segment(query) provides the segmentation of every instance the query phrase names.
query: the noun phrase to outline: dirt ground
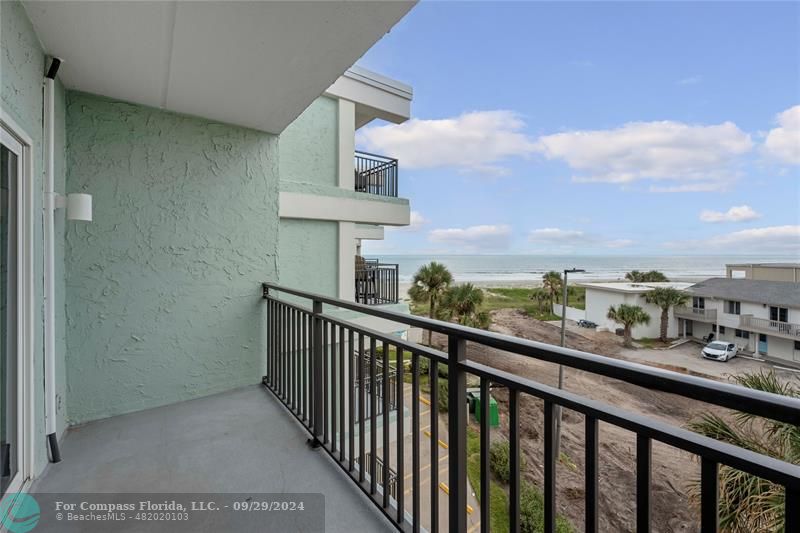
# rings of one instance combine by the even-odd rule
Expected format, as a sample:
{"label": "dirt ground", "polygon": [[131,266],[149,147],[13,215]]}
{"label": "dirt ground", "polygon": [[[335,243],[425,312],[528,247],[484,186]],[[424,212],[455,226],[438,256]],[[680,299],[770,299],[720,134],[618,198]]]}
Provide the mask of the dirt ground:
{"label": "dirt ground", "polygon": [[[635,531],[635,434],[601,422],[599,459],[600,463],[599,492],[600,531]],[[652,453],[652,519],[654,532],[674,532],[699,531],[699,508],[688,499],[687,490],[694,480],[699,479],[699,463],[696,456],[654,441]],[[722,413],[726,410],[675,395],[653,391],[608,378],[565,367],[565,389],[619,408],[646,415],[679,427],[701,413],[711,410]],[[584,496],[584,416],[565,409],[562,436],[562,459],[557,467],[557,511],[566,516],[577,530],[583,530]],[[543,474],[542,458],[543,450],[543,403],[535,398],[522,396],[520,412],[521,450],[527,464],[523,476],[541,487]],[[550,385],[557,384],[558,365],[548,363],[469,343],[467,355],[469,359]],[[493,312],[493,331],[557,345],[560,341],[560,329],[555,325],[537,321],[516,310],[507,309]],[[622,357],[621,340],[613,336],[591,338],[567,330],[567,345],[572,348],[604,355]],[[501,427],[494,433],[508,435],[508,393],[503,388],[493,391],[500,407]],[[447,340],[442,336],[435,336],[434,343],[444,345]]]}

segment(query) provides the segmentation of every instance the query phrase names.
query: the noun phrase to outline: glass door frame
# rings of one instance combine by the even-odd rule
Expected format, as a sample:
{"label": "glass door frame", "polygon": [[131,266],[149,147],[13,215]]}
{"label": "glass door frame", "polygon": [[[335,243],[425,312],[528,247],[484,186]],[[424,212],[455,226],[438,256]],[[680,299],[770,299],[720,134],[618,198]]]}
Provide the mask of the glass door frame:
{"label": "glass door frame", "polygon": [[34,393],[34,350],[35,328],[34,281],[34,191],[33,140],[4,110],[0,108],[0,142],[17,155],[18,167],[16,186],[16,304],[17,395],[18,472],[6,489],[7,494],[27,490],[33,475],[34,440],[33,421]]}

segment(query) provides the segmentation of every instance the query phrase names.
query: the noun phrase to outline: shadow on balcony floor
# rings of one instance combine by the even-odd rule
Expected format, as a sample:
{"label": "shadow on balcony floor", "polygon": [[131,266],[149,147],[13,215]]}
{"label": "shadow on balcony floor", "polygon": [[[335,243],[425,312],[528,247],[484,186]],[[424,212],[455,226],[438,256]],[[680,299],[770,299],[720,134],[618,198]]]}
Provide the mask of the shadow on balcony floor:
{"label": "shadow on balcony floor", "polygon": [[221,394],[98,421],[70,429],[62,444],[63,462],[50,465],[33,487],[35,492],[182,492],[323,493],[325,498],[325,531],[388,531],[393,529],[381,514],[347,478],[324,452],[311,450],[306,444],[307,435],[289,413],[263,388],[254,385]]}

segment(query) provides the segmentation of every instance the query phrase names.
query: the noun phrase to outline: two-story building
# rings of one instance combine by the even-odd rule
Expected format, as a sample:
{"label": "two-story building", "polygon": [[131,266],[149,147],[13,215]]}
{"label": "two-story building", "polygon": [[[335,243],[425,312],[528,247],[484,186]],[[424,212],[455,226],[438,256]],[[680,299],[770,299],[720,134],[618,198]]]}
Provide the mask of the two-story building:
{"label": "two-story building", "polygon": [[[727,265],[727,278],[712,278],[696,284],[688,289],[692,296],[692,304],[674,309],[679,330],[683,336],[707,339],[711,334],[717,339],[736,343],[740,349],[766,359],[779,363],[800,364],[800,283],[792,281],[773,281],[777,279],[791,279],[799,265],[771,264],[753,265]],[[746,275],[734,274],[740,271],[747,271]]]}

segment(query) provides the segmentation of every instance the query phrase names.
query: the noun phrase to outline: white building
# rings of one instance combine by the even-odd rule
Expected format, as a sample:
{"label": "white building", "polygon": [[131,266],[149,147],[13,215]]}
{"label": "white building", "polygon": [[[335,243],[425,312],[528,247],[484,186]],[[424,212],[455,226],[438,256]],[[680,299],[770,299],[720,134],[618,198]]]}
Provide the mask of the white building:
{"label": "white building", "polygon": [[691,306],[677,308],[673,311],[678,320],[681,335],[702,339],[713,333],[715,338],[736,343],[743,350],[752,353],[756,356],[777,362],[800,364],[800,283],[754,279],[738,279],[730,278],[712,278],[694,285],[688,290],[693,295]]}
{"label": "white building", "polygon": [[[645,294],[659,287],[669,287],[685,291],[692,283],[668,282],[652,282],[644,283],[622,282],[593,282],[579,284],[586,289],[585,308],[585,316],[586,320],[596,323],[599,330],[613,331],[623,326],[607,318],[609,307],[624,304],[640,306],[650,315],[651,319],[649,325],[640,325],[633,328],[632,332],[633,338],[651,338],[660,336],[660,328],[661,308],[645,302]],[[678,324],[671,309],[668,336],[675,337],[679,334]]]}

